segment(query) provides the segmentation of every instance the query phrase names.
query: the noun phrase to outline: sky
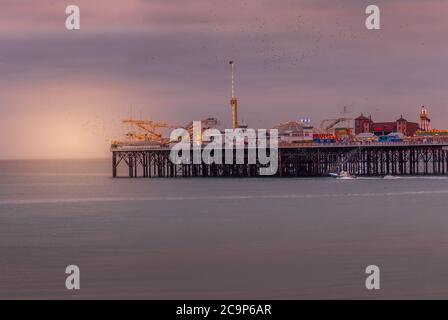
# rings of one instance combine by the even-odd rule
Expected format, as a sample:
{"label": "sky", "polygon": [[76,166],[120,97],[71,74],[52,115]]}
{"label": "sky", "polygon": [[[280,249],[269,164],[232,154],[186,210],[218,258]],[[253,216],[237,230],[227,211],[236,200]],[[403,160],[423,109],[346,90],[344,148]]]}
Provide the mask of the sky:
{"label": "sky", "polygon": [[[252,128],[270,128],[280,122],[308,116],[317,127],[323,119],[341,117],[345,105],[351,118],[363,113],[378,121],[394,121],[402,115],[409,121],[417,121],[420,105],[428,106],[434,128],[448,129],[447,93],[448,21],[446,17],[448,1],[444,0],[225,0],[69,0],[0,0],[0,159],[95,158],[109,157],[110,140],[122,138],[126,128],[120,122],[131,115],[181,126],[192,120],[215,117],[229,128],[231,124],[229,59],[236,62],[236,94],[239,100],[239,117]],[[65,29],[66,5],[78,5],[81,12],[81,30],[69,31]],[[376,4],[381,9],[381,30],[365,29],[366,6]]]}

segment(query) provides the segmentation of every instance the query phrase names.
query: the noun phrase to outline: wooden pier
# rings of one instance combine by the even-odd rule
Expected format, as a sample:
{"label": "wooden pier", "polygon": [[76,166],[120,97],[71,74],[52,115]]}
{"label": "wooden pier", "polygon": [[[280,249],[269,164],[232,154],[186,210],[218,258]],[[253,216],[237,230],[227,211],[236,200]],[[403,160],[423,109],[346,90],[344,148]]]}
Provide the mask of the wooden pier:
{"label": "wooden pier", "polygon": [[[275,176],[282,177],[313,177],[326,176],[330,173],[341,169],[358,176],[413,175],[448,175],[448,142],[444,143],[417,144],[407,143],[379,143],[363,145],[358,144],[354,145],[315,145],[278,147],[278,170]],[[114,178],[121,176],[132,178],[142,177],[147,178],[157,177],[161,178],[188,177],[258,177],[261,164],[247,164],[247,148],[245,152],[245,164],[184,164],[176,165],[170,161],[170,148],[150,148],[131,146],[112,147],[112,174]],[[123,171],[125,175],[120,175]]]}

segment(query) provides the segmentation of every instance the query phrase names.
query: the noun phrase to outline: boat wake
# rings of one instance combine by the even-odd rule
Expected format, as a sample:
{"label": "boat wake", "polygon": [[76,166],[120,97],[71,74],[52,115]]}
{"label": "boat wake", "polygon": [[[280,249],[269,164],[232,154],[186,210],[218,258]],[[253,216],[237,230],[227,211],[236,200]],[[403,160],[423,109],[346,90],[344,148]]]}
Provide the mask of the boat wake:
{"label": "boat wake", "polygon": [[399,176],[387,175],[383,177],[383,179],[388,180],[401,180],[405,179],[407,180],[412,179],[431,180],[447,180],[448,178],[448,176]]}

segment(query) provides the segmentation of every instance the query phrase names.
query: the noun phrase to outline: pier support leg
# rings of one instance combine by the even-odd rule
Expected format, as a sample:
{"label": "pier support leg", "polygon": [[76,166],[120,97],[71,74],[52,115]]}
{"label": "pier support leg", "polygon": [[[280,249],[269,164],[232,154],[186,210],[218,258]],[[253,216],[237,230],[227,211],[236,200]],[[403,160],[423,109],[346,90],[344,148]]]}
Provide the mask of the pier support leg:
{"label": "pier support leg", "polygon": [[113,178],[116,178],[117,176],[117,156],[116,152],[113,152],[112,159],[112,174]]}

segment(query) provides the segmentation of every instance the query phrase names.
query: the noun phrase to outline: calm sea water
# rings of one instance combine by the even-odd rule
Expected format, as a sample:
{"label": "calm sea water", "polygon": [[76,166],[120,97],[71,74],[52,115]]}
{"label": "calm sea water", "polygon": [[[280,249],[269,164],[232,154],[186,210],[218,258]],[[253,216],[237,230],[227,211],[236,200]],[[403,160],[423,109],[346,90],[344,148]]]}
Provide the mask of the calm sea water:
{"label": "calm sea water", "polygon": [[[111,179],[109,160],[80,161],[0,161],[0,298],[59,298],[240,299],[365,298],[448,298],[448,177],[338,180],[332,179],[283,179],[273,178],[251,179]],[[72,263],[81,268],[81,291],[70,292],[65,289],[65,267]],[[365,267],[372,264],[381,268],[381,290],[373,292],[365,290]]]}

